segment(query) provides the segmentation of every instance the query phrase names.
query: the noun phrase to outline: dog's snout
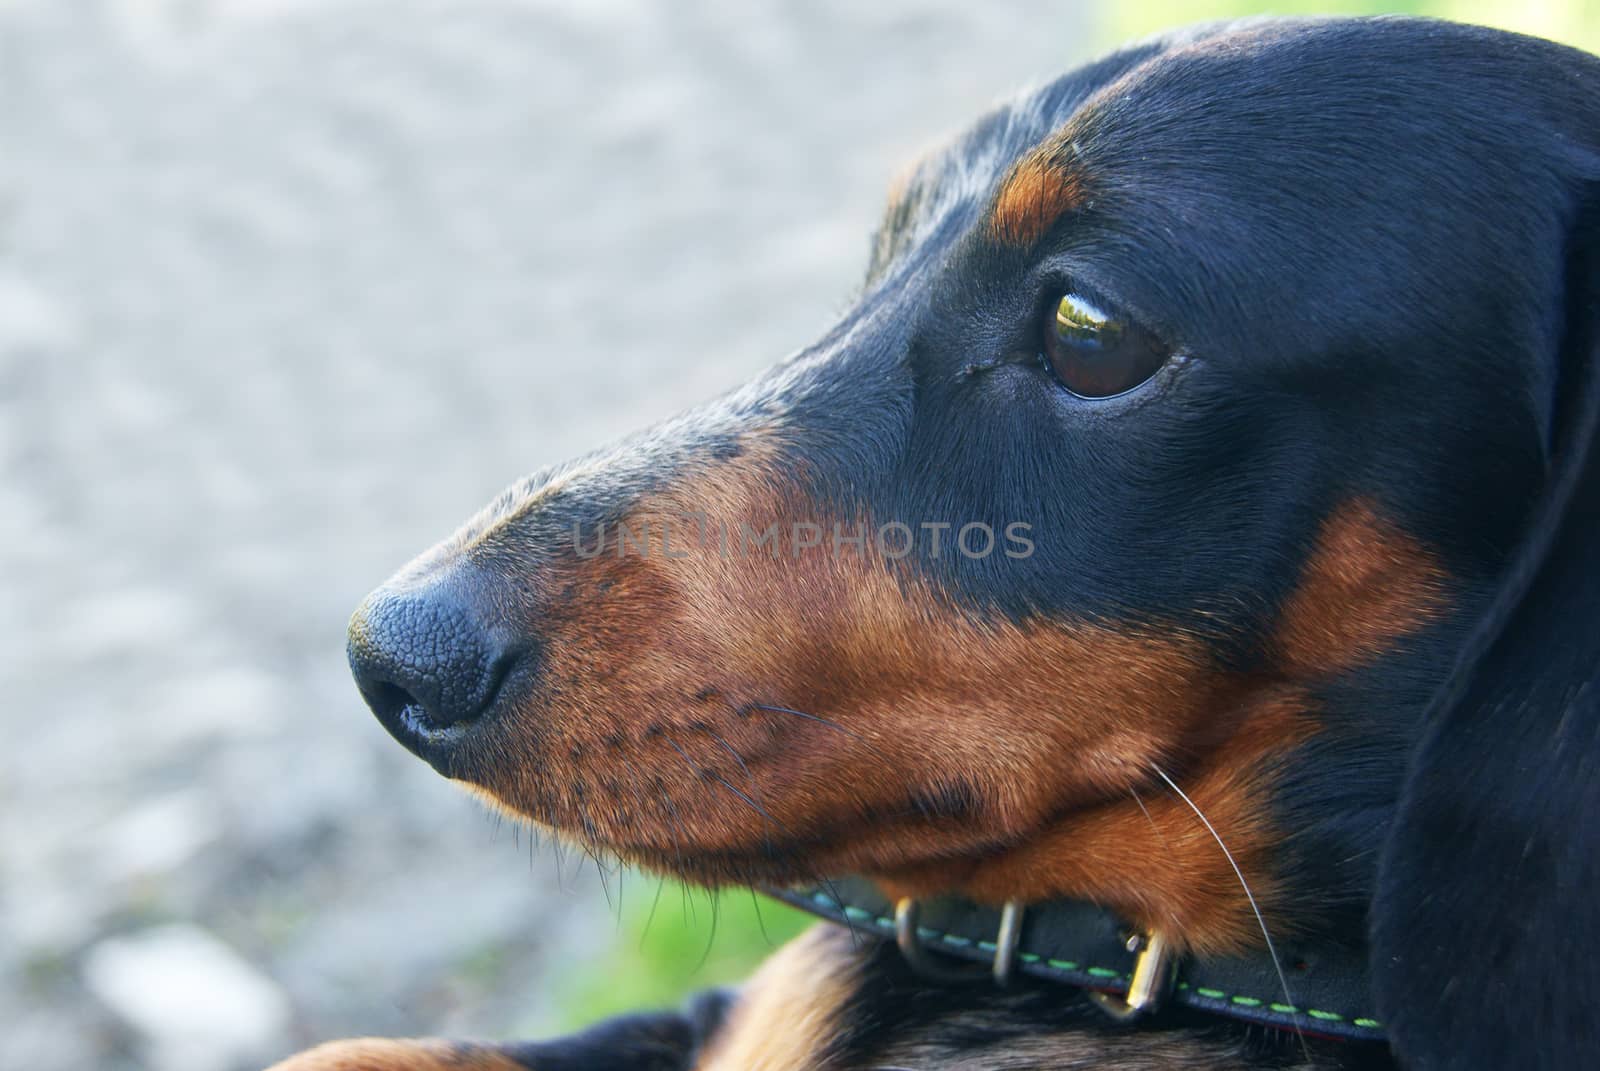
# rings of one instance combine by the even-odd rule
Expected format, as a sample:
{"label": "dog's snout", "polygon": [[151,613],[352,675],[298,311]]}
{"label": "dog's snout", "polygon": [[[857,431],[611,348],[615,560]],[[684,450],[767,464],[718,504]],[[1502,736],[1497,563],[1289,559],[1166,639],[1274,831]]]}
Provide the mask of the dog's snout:
{"label": "dog's snout", "polygon": [[438,582],[397,589],[381,588],[363,603],[351,620],[348,636],[348,659],[361,694],[384,727],[407,748],[437,765],[456,738],[489,709],[516,658],[514,649],[505,644],[453,585]]}

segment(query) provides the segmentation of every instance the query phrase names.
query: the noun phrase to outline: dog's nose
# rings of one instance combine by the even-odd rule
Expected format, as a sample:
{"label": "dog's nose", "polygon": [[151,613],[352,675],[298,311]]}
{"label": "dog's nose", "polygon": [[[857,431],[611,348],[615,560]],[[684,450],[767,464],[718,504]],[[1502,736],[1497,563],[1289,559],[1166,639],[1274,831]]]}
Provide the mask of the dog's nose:
{"label": "dog's nose", "polygon": [[469,725],[489,709],[516,656],[479,617],[455,584],[436,582],[396,589],[382,588],[370,595],[351,619],[348,636],[348,659],[360,692],[379,721],[402,745],[435,764]]}

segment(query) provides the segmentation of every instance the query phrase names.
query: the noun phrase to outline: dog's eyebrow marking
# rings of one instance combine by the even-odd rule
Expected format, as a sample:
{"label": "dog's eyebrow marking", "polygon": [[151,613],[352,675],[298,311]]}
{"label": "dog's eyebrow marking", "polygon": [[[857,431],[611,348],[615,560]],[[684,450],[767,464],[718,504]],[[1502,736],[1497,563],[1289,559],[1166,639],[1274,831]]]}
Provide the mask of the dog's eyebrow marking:
{"label": "dog's eyebrow marking", "polygon": [[989,212],[989,232],[994,239],[1005,245],[1023,248],[1031,247],[1047,234],[1062,216],[1081,207],[1085,200],[1085,182],[1082,169],[1069,158],[1070,147],[1052,139],[1025,156],[1014,165],[1000,184]]}

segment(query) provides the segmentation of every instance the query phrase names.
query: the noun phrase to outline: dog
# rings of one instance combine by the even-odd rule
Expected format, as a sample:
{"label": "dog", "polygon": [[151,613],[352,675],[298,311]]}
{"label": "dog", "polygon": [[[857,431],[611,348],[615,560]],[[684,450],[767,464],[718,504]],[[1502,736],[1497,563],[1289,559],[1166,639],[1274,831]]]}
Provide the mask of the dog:
{"label": "dog", "polygon": [[[911,169],[892,192],[856,302],[823,337],[741,390],[614,447],[523,480],[373,593],[351,621],[349,655],[363,697],[398,742],[499,809],[631,863],[700,884],[768,887],[831,918],[778,951],[745,986],[552,1041],[502,1045],[368,1039],[323,1045],[280,1066],[307,1069],[801,1069],[1377,1067],[1600,1068],[1600,462],[1600,59],[1541,40],[1440,21],[1383,17],[1206,25],[1130,46],[1003,106]],[[1252,993],[1204,983],[1232,966],[1256,972]],[[959,980],[953,950],[1008,982]],[[1050,952],[1084,937],[1115,964]]]}

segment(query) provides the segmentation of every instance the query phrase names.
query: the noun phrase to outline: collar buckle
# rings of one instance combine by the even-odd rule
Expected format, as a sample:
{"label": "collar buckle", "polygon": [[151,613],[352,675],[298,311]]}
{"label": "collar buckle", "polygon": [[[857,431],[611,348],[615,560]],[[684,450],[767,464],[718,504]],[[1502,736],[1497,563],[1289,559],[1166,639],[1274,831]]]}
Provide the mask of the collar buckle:
{"label": "collar buckle", "polygon": [[1158,1009],[1169,994],[1175,981],[1178,956],[1172,943],[1158,930],[1130,938],[1130,951],[1137,949],[1137,956],[1126,995],[1092,991],[1087,994],[1103,1011],[1119,1022],[1132,1021]]}
{"label": "collar buckle", "polygon": [[956,967],[940,961],[929,953],[918,932],[920,909],[919,900],[904,896],[895,903],[894,922],[896,942],[907,963],[920,974],[935,980],[947,982],[971,982],[988,975],[1001,987],[1010,983],[1020,942],[1025,906],[1018,900],[1007,900],[1002,909],[992,962],[987,968],[974,965]]}

